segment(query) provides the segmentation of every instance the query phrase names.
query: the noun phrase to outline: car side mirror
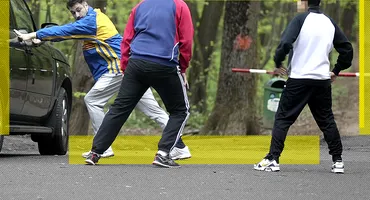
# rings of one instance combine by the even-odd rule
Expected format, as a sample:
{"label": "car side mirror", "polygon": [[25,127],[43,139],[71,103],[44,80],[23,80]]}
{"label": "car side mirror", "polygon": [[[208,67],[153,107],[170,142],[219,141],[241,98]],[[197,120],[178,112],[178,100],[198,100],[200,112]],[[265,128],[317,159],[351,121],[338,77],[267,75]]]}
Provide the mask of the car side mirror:
{"label": "car side mirror", "polygon": [[44,23],[41,25],[41,29],[50,27],[54,26],[58,26],[59,25],[55,23],[51,23],[47,22],[49,23]]}
{"label": "car side mirror", "polygon": [[9,35],[9,39],[17,39],[17,34],[14,32],[16,31],[10,30]]}
{"label": "car side mirror", "polygon": [[27,30],[23,29],[18,29],[16,30],[23,34],[27,34],[29,32]]}

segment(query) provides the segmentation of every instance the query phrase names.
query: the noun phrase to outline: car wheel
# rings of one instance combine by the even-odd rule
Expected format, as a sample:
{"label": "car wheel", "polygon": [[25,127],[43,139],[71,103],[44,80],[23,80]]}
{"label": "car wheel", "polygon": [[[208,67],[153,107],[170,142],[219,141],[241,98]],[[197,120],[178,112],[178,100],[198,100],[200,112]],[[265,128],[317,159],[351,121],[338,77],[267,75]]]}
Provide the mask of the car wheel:
{"label": "car wheel", "polygon": [[59,92],[57,100],[53,111],[49,119],[48,126],[53,128],[53,132],[52,136],[38,139],[38,148],[41,155],[64,155],[67,153],[68,149],[69,124],[69,110],[70,112],[69,104],[69,100],[66,92],[64,88],[61,88]]}
{"label": "car wheel", "polygon": [[0,151],[1,153],[3,143],[4,137],[3,135],[0,135]]}

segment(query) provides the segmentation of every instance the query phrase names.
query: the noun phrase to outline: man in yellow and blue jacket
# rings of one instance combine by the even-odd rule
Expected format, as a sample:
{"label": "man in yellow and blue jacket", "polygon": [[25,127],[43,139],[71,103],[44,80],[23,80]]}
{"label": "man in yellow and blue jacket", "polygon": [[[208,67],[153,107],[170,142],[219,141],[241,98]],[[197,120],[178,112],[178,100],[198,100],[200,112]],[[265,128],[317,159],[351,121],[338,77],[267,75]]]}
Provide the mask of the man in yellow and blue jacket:
{"label": "man in yellow and blue jacket", "polygon": [[[59,41],[71,39],[83,40],[83,54],[85,59],[96,82],[92,88],[84,98],[92,123],[93,130],[95,135],[99,129],[104,117],[104,107],[112,96],[118,92],[121,85],[123,74],[120,65],[121,51],[120,46],[122,41],[122,37],[118,32],[115,26],[107,16],[98,9],[94,9],[87,4],[86,0],[68,0],[67,7],[76,20],[75,22],[59,26],[55,26],[38,30],[39,31],[27,34],[19,34],[19,37],[24,40],[37,39],[43,41]],[[164,129],[169,118],[167,114],[158,104],[154,97],[150,87],[145,93],[136,106],[141,111],[159,124]],[[112,148],[110,146],[100,157],[109,157],[114,155]],[[183,159],[190,157],[190,153],[187,148],[183,155],[176,155]],[[81,156],[87,157],[90,152],[86,152]],[[182,140],[178,142],[180,146],[184,146]]]}
{"label": "man in yellow and blue jacket", "polygon": [[98,9],[94,9],[87,4],[84,0],[75,0],[73,1],[69,1],[67,6],[73,16],[76,20],[75,22],[59,26],[55,26],[48,28],[41,29],[36,32],[36,38],[41,40],[58,41],[69,39],[74,39],[83,40],[83,54],[93,76],[96,81],[104,74],[121,74],[120,66],[120,43],[122,39],[121,35],[119,34],[111,20],[103,13]]}

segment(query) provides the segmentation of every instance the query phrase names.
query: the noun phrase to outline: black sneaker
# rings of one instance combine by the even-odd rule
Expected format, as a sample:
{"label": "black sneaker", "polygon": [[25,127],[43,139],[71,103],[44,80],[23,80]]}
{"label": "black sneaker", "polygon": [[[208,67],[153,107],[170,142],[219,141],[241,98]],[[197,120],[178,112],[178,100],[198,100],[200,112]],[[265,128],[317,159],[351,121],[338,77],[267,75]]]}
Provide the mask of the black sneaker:
{"label": "black sneaker", "polygon": [[156,154],[153,162],[152,163],[153,165],[161,167],[170,168],[177,168],[181,167],[180,165],[175,162],[170,158],[169,158],[168,154],[167,156],[163,156],[159,154]]}
{"label": "black sneaker", "polygon": [[85,161],[87,165],[96,165],[101,156],[98,154],[90,151],[89,155],[88,155],[86,160]]}

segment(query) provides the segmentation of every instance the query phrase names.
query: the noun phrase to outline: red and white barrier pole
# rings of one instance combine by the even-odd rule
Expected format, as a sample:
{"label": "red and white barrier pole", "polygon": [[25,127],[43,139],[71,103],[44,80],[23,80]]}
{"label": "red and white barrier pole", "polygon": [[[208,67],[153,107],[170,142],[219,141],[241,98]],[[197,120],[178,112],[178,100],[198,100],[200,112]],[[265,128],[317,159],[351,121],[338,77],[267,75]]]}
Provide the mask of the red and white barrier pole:
{"label": "red and white barrier pole", "polygon": [[[274,71],[270,71],[261,69],[255,69],[239,68],[232,68],[232,72],[250,73],[267,74],[275,74]],[[340,72],[338,76],[345,77],[359,77],[359,73],[358,72],[354,73],[350,72]]]}

